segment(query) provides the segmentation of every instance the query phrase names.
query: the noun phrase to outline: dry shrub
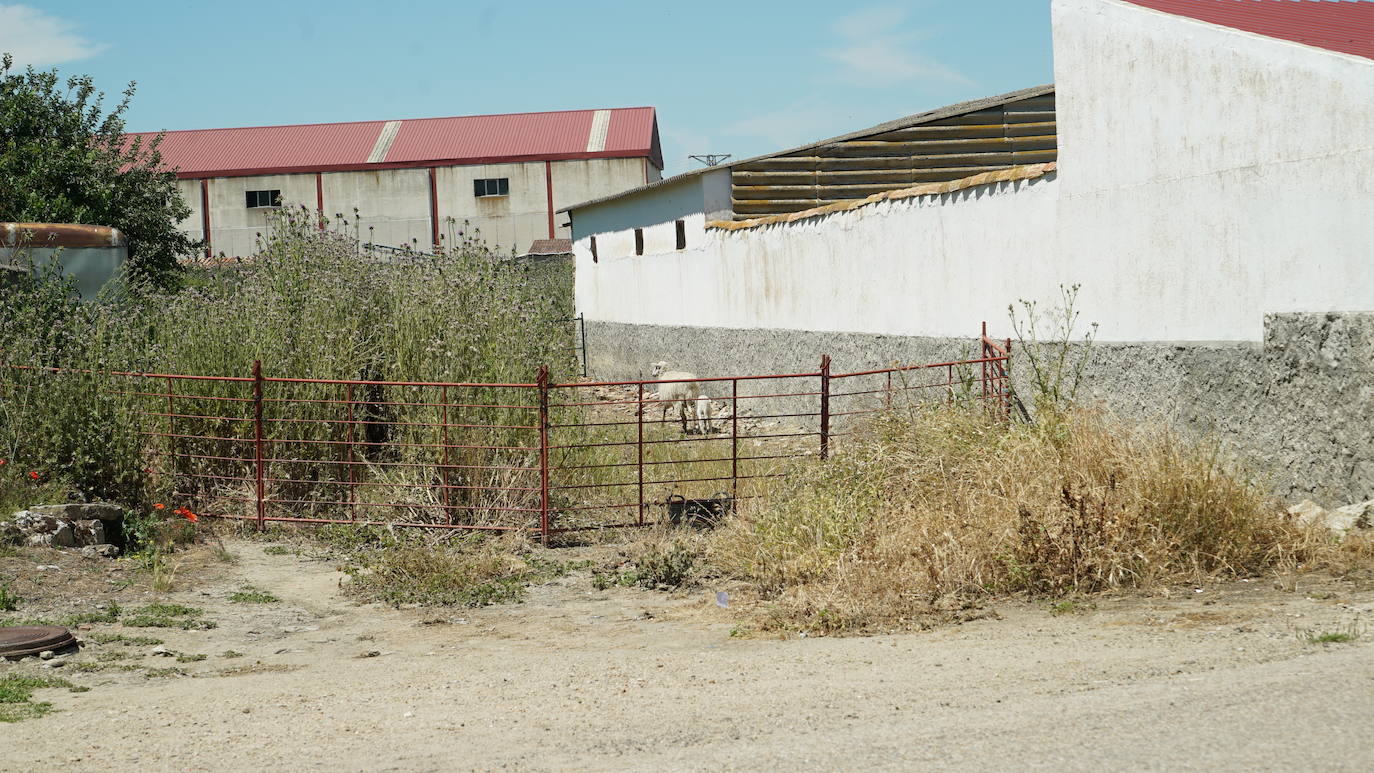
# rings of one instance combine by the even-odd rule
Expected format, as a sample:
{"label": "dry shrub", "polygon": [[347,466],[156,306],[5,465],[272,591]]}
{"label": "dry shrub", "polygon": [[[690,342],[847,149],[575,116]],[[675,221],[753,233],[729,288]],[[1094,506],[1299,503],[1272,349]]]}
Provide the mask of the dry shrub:
{"label": "dry shrub", "polygon": [[799,465],[767,503],[756,506],[719,533],[710,548],[710,564],[725,577],[747,582],[769,610],[765,626],[828,632],[880,630],[963,616],[990,596],[1016,593],[1052,597],[1258,573],[1335,559],[1331,539],[1293,524],[1265,488],[1225,459],[1214,445],[1190,442],[1168,429],[1130,425],[1101,412],[1082,409],[1042,417],[1039,425],[1007,427],[978,410],[940,406],[884,416],[832,460]]}

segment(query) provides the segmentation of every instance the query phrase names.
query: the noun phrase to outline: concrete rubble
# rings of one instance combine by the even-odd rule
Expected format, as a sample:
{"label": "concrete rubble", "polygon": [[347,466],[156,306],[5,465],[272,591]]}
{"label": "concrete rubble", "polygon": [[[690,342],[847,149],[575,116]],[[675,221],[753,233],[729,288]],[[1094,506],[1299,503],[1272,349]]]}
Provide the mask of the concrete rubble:
{"label": "concrete rubble", "polygon": [[1319,525],[1324,527],[1335,535],[1343,538],[1351,532],[1374,529],[1374,500],[1349,505],[1329,510],[1308,499],[1288,509],[1288,513],[1301,525]]}
{"label": "concrete rubble", "polygon": [[116,505],[105,503],[77,503],[71,504],[34,506],[14,513],[6,520],[0,521],[0,542],[52,548],[80,548],[83,555],[93,558],[111,558],[120,554],[120,548],[116,541],[122,532],[123,509]]}

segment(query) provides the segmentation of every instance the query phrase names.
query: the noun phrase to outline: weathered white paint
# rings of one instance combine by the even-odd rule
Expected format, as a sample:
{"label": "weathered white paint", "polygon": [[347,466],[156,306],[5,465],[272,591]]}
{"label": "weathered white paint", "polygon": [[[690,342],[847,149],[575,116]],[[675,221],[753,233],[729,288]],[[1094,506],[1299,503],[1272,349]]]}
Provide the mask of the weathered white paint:
{"label": "weathered white paint", "polygon": [[586,237],[577,240],[577,305],[589,320],[678,326],[778,328],[904,335],[967,336],[984,319],[1006,332],[1007,306],[1021,298],[1053,302],[1061,284],[1080,283],[1082,319],[1100,322],[1102,341],[1261,341],[1264,313],[1374,309],[1374,272],[1369,269],[1374,220],[1374,62],[1160,13],[1115,0],[1056,0],[1053,5],[1060,147],[1059,173],[1033,181],[983,186],[953,194],[880,204],[791,224],[728,232],[707,230],[700,245],[681,253],[664,247],[659,234],[672,228],[670,221],[645,225],[646,256],[633,257],[633,230],[597,233],[599,262],[593,265]]}
{"label": "weathered white paint", "polygon": [[[1056,0],[1053,7],[1062,193],[1058,249],[1070,260],[1064,278],[1084,277],[1086,308],[1108,325],[1109,338],[1171,340],[1262,340],[1264,313],[1374,309],[1374,272],[1369,269],[1374,235],[1374,61],[1195,21],[1114,0]],[[1087,278],[1095,260],[1113,268],[1101,286]]]}
{"label": "weathered white paint", "polygon": [[[700,242],[684,251],[672,250],[672,223],[645,228],[646,256],[633,256],[633,229],[597,235],[599,262],[593,265],[587,238],[575,242],[577,307],[591,320],[672,326],[798,329],[912,335],[968,335],[988,315],[988,304],[969,305],[980,284],[1001,284],[988,270],[1034,241],[1051,239],[1055,217],[1057,183],[1048,177],[934,196],[883,203],[808,221],[735,232],[702,229],[702,215],[689,216],[688,235],[699,234]],[[1005,316],[1006,299],[987,301],[1000,309],[996,319]],[[1006,229],[1007,221],[1019,222],[1022,227]]]}

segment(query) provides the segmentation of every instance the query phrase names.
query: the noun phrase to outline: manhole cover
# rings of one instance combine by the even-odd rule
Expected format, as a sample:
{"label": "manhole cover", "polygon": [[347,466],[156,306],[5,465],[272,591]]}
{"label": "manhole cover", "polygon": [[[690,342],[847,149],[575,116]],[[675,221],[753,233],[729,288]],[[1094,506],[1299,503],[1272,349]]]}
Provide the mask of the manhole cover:
{"label": "manhole cover", "polygon": [[77,642],[68,629],[55,626],[34,626],[32,627],[0,627],[0,657],[12,657],[32,655],[49,650],[57,651],[73,645]]}

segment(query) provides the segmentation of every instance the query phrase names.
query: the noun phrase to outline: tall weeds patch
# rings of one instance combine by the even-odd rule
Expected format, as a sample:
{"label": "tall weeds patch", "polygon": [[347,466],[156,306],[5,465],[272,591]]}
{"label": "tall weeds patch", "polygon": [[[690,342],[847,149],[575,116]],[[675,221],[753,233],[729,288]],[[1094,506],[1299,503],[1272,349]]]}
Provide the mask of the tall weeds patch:
{"label": "tall weeds patch", "polygon": [[1050,598],[1227,576],[1246,576],[1321,559],[1333,549],[1328,539],[1294,525],[1261,485],[1233,466],[1211,445],[1190,442],[1169,430],[1128,425],[1100,412],[1075,408],[1043,424],[1006,426],[981,411],[937,406],[890,414],[867,428],[865,436],[829,461],[799,464],[770,500],[749,510],[715,538],[708,552],[714,571],[752,586],[767,612],[766,626],[830,631],[871,630],[922,624],[997,595],[1018,594]]}

